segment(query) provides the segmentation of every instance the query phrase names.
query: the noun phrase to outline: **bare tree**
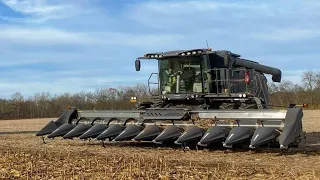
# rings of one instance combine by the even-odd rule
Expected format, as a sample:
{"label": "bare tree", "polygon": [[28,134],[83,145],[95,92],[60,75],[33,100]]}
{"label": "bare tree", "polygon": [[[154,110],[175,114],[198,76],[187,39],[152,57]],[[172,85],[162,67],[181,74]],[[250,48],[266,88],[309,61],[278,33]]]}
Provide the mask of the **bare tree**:
{"label": "bare tree", "polygon": [[21,93],[17,92],[15,93],[11,96],[11,100],[12,100],[15,106],[17,114],[17,118],[20,118],[21,105],[24,99]]}
{"label": "bare tree", "polygon": [[271,94],[275,93],[279,91],[279,87],[273,82],[269,83],[271,82],[268,82],[268,90],[270,94]]}
{"label": "bare tree", "polygon": [[320,89],[320,71],[317,71],[316,76],[316,88],[319,89]]}
{"label": "bare tree", "polygon": [[318,77],[317,73],[311,70],[308,71],[304,72],[303,71],[302,78],[302,82],[308,92],[309,92],[310,96],[310,103],[313,104],[314,102],[313,92],[317,85]]}
{"label": "bare tree", "polygon": [[294,92],[295,87],[293,83],[293,82],[286,80],[282,82],[279,86],[279,91],[284,92]]}

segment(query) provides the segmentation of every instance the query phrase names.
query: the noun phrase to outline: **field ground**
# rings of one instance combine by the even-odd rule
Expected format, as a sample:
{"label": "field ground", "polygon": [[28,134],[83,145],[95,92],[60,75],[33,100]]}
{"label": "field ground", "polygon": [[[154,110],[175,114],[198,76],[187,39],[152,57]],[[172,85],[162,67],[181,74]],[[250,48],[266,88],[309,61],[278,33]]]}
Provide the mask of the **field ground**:
{"label": "field ground", "polygon": [[147,147],[137,144],[106,144],[106,147],[102,147],[100,142],[93,141],[65,140],[58,139],[52,140],[46,140],[48,144],[43,144],[41,139],[27,131],[39,131],[50,119],[43,119],[0,121],[0,132],[25,131],[25,133],[19,134],[10,134],[2,133],[0,136],[0,178],[7,179],[126,179],[320,179],[320,111],[316,110],[304,111],[303,125],[307,133],[307,151],[294,151],[283,153],[277,150],[260,152],[245,150],[241,152],[221,150],[192,150],[184,152],[181,148],[163,148],[151,147],[155,145],[146,144]]}

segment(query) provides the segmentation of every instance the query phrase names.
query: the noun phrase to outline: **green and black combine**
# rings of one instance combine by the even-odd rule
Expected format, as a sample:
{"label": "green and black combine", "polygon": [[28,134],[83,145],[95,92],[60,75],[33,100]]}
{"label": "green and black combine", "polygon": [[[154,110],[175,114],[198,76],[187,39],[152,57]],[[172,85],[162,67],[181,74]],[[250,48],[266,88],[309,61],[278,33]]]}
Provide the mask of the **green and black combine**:
{"label": "green and black combine", "polygon": [[[257,62],[241,58],[239,54],[224,50],[213,51],[211,48],[203,49],[180,50],[154,53],[148,53],[136,59],[135,64],[136,71],[140,71],[142,60],[158,60],[158,72],[151,74],[148,82],[149,86],[152,84],[158,87],[152,94],[148,101],[132,98],[132,102],[137,100],[137,108],[133,110],[80,110],[72,107],[66,110],[57,120],[49,122],[43,129],[38,132],[37,136],[52,138],[61,137],[65,139],[95,139],[112,143],[120,143],[125,141],[148,142],[163,144],[204,147],[221,146],[225,148],[241,147],[256,148],[270,147],[283,149],[299,147],[304,138],[304,132],[302,126],[303,109],[292,104],[283,110],[274,110],[269,103],[269,93],[265,74],[271,75],[274,82],[281,82],[281,71],[276,68],[263,65]],[[152,75],[157,77],[158,82],[151,82]]]}

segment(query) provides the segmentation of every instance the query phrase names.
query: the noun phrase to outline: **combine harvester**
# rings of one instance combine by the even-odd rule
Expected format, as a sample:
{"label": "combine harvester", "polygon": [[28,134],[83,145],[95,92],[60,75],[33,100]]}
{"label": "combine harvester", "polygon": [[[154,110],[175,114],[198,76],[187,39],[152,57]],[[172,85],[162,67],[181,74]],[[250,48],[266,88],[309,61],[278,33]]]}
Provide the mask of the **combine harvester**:
{"label": "combine harvester", "polygon": [[132,98],[131,102],[137,102],[137,110],[79,110],[70,106],[56,121],[50,122],[36,134],[44,139],[45,134],[49,138],[62,137],[66,139],[78,138],[83,140],[92,138],[103,141],[107,140],[116,142],[125,141],[135,141],[140,142],[147,141],[159,144],[166,144],[186,146],[199,146],[206,147],[210,145],[221,145],[226,148],[239,147],[243,148],[274,147],[283,149],[298,147],[305,138],[302,126],[302,120],[303,114],[302,109],[294,105],[290,105],[286,110],[274,110],[269,104],[269,94],[265,74],[272,75],[272,81],[281,82],[281,73],[279,69],[263,65],[256,62],[240,58],[238,54],[223,50],[214,51],[210,48],[200,49],[182,50],[156,53],[150,53],[136,59],[135,64],[136,71],[140,71],[140,60],[144,59],[148,60],[153,59],[158,60],[159,69],[158,73],[152,73],[148,81],[149,86],[153,84],[150,80],[153,76],[157,76],[159,93],[151,96],[150,100],[139,102],[136,97]]}

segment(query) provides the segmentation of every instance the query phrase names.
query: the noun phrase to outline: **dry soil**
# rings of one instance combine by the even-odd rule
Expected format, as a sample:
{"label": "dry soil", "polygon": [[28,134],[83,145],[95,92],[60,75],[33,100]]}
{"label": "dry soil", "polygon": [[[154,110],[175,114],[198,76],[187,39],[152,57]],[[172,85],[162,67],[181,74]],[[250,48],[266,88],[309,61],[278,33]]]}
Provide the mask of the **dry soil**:
{"label": "dry soil", "polygon": [[0,121],[0,132],[6,132],[25,131],[25,133],[17,134],[12,134],[4,133],[0,134],[0,178],[7,179],[127,179],[320,179],[320,111],[312,110],[304,110],[303,126],[307,133],[307,149],[303,151],[301,150],[295,150],[287,152],[282,152],[277,150],[259,151],[255,151],[245,150],[241,151],[213,150],[190,150],[185,152],[179,148],[156,147],[154,144],[138,144],[132,143],[108,144],[104,148],[98,141],[61,140],[60,138],[52,140],[46,140],[47,144],[43,144],[41,139],[27,131],[38,131],[52,119],[12,120]]}

